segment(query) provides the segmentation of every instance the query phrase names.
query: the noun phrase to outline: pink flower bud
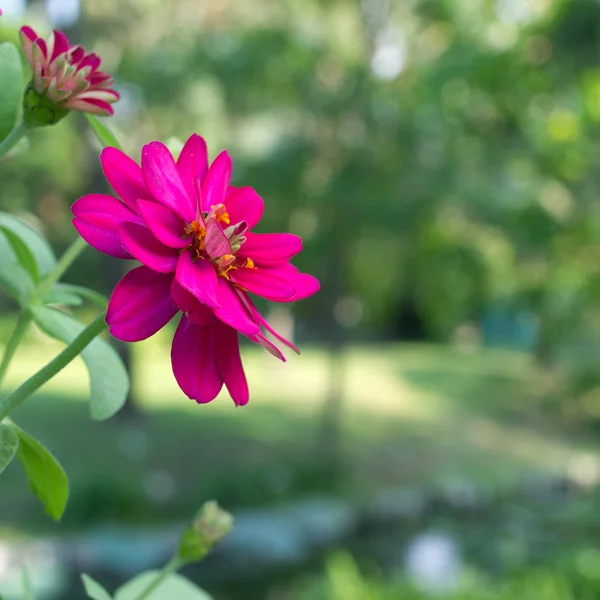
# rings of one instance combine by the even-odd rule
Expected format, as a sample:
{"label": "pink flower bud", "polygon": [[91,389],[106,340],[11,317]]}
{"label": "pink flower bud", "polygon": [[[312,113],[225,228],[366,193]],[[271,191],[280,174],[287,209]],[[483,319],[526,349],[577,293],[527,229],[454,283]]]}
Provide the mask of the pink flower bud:
{"label": "pink flower bud", "polygon": [[[77,110],[101,116],[113,115],[112,103],[119,99],[119,94],[112,88],[113,78],[99,69],[101,61],[99,57],[92,53],[88,54],[82,46],[70,45],[67,38],[62,32],[54,30],[45,41],[32,28],[25,26],[20,29],[21,45],[33,72],[32,78],[25,104],[25,117],[32,125],[43,125],[52,123],[63,117],[68,110]],[[48,115],[48,106],[56,108],[52,115]],[[43,110],[35,114],[38,103],[42,105]]]}

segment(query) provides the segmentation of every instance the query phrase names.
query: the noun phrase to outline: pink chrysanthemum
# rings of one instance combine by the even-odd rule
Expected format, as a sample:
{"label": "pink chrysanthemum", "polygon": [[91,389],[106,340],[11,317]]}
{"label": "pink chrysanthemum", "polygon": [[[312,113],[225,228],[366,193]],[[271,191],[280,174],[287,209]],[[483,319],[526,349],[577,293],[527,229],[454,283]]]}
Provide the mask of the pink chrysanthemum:
{"label": "pink chrysanthemum", "polygon": [[22,48],[33,72],[33,86],[38,95],[47,98],[53,103],[67,110],[77,110],[103,116],[113,115],[112,103],[119,99],[119,94],[111,88],[113,84],[112,77],[100,70],[101,59],[95,54],[86,52],[82,46],[69,44],[67,37],[62,32],[54,30],[45,41],[31,27],[23,26],[20,31]]}
{"label": "pink chrysanthemum", "polygon": [[239,352],[238,332],[264,347],[276,357],[285,360],[280,350],[263,335],[264,329],[296,352],[295,347],[273,330],[253,305],[248,292],[276,302],[291,302],[305,298],[319,290],[319,282],[310,275],[301,273],[288,261],[302,249],[301,238],[291,234],[264,234],[251,232],[263,214],[263,201],[252,188],[229,186],[233,162],[225,150],[208,166],[206,143],[200,136],[191,135],[176,162],[162,142],[153,142],[142,148],[141,167],[116,148],[106,148],[100,156],[106,178],[120,198],[92,193],[77,200],[73,206],[74,225],[83,238],[96,249],[113,257],[139,260],[143,265],[129,271],[117,285],[110,300],[106,318],[111,334],[122,341],[135,342],[150,337],[168,323],[179,311],[183,313],[173,340],[171,356],[174,375],[185,394],[201,404],[216,398],[224,383],[237,406],[247,404],[249,394]]}

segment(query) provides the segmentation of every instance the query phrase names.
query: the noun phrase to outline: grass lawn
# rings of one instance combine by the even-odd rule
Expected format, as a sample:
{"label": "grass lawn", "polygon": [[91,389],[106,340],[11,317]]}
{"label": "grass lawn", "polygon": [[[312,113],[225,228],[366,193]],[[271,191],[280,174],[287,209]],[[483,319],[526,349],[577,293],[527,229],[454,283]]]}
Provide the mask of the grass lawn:
{"label": "grass lawn", "polygon": [[[600,465],[598,453],[577,437],[569,435],[538,412],[537,400],[540,378],[527,356],[494,349],[465,353],[452,348],[422,345],[375,345],[348,348],[343,371],[344,410],[339,419],[343,438],[343,475],[334,481],[318,449],[321,411],[328,386],[330,362],[325,350],[311,347],[285,365],[250,347],[243,350],[252,395],[250,405],[239,409],[224,395],[209,405],[199,406],[182,395],[172,376],[166,337],[135,344],[135,390],[144,414],[138,419],[116,418],[102,424],[89,420],[86,403],[87,377],[83,363],[76,361],[13,414],[16,422],[41,439],[62,462],[71,479],[72,495],[63,525],[77,527],[105,519],[147,522],[187,518],[204,499],[215,497],[228,507],[262,504],[310,493],[333,491],[359,500],[369,498],[376,489],[406,486],[436,486],[447,481],[468,480],[489,487],[506,485],[529,471],[570,472],[580,463]],[[0,520],[32,530],[52,527],[28,492],[18,464],[12,464],[3,475],[0,487]],[[4,388],[13,388],[62,347],[33,331],[10,369]]]}

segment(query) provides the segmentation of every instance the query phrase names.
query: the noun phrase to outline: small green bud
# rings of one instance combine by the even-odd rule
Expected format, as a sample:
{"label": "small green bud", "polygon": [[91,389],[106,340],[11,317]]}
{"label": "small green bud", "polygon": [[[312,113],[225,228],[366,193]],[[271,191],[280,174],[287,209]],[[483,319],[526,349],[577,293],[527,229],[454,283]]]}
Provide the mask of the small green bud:
{"label": "small green bud", "polygon": [[33,82],[30,82],[27,86],[23,98],[23,117],[27,124],[33,127],[38,127],[55,124],[67,115],[69,110],[53,102],[45,96],[38,93],[35,89]]}
{"label": "small green bud", "polygon": [[191,525],[183,533],[180,542],[178,552],[178,556],[187,561],[197,561],[203,558],[217,542],[221,540],[233,528],[233,516],[219,506],[217,502],[210,501],[205,503],[196,515]]}

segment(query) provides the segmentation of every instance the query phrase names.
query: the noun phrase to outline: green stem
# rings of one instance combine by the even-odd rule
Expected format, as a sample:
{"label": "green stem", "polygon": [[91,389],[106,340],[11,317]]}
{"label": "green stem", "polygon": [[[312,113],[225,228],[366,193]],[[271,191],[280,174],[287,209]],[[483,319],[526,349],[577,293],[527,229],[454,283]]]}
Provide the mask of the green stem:
{"label": "green stem", "polygon": [[18,388],[8,396],[0,400],[0,422],[8,415],[22,402],[53,377],[75,358],[106,328],[105,317],[105,312],[95,318],[67,347],[45,366],[27,380]]}
{"label": "green stem", "polygon": [[20,314],[16,325],[6,345],[0,368],[0,387],[1,385],[7,370],[18,346],[31,320],[31,314],[29,311],[25,311]]}
{"label": "green stem", "polygon": [[0,144],[0,159],[9,153],[20,140],[20,139],[24,137],[30,128],[28,124],[22,119],[13,130],[9,134]]}
{"label": "green stem", "polygon": [[180,557],[176,556],[171,559],[141,593],[134,600],[145,600],[167,577],[182,567],[186,563]]}
{"label": "green stem", "polygon": [[38,289],[38,298],[43,299],[47,293],[49,293],[56,282],[59,281],[62,276],[83,251],[87,247],[87,243],[79,235],[72,244],[67,249],[59,259],[56,266],[41,283]]}

